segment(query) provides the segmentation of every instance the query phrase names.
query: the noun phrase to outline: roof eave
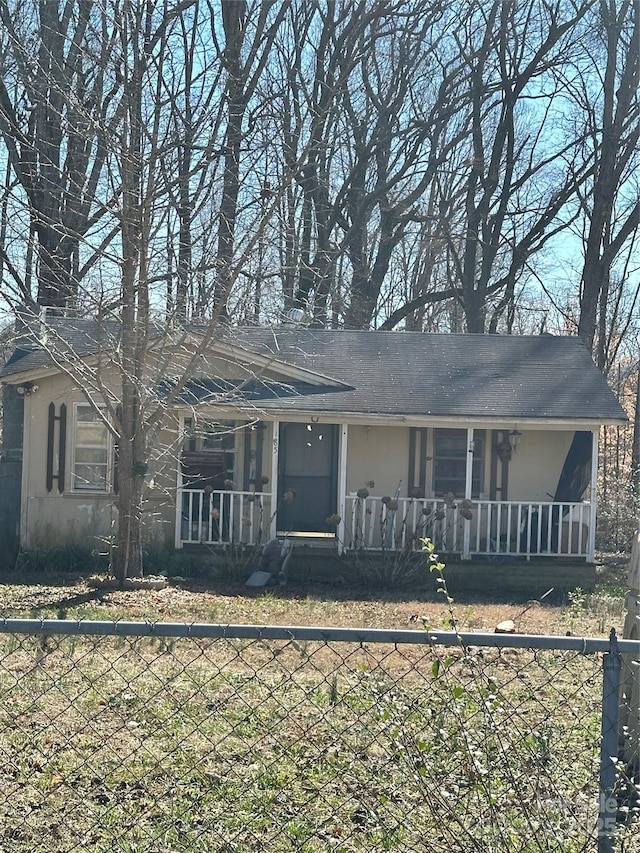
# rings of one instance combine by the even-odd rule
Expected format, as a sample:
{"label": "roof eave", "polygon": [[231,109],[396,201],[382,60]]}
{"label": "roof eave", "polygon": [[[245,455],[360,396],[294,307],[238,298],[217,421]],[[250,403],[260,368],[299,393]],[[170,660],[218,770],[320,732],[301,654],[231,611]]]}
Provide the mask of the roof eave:
{"label": "roof eave", "polygon": [[[518,428],[543,428],[555,430],[595,430],[606,425],[625,425],[629,419],[607,417],[597,418],[525,417],[499,417],[464,415],[421,415],[401,413],[380,413],[328,410],[319,413],[317,409],[276,409],[273,405],[266,408],[258,404],[238,403],[234,404],[214,404],[200,403],[198,408],[210,408],[218,413],[240,414],[264,420],[293,422],[308,421],[312,418],[322,423],[342,423],[356,425],[375,425],[388,426],[397,425],[421,427],[447,427],[452,423],[469,428],[513,429],[516,424]],[[181,409],[192,411],[190,407],[182,405]]]}
{"label": "roof eave", "polygon": [[10,385],[17,385],[28,380],[37,380],[54,376],[59,375],[61,371],[58,367],[52,366],[45,367],[41,366],[19,371],[20,372],[12,372],[5,375],[0,375],[0,383]]}

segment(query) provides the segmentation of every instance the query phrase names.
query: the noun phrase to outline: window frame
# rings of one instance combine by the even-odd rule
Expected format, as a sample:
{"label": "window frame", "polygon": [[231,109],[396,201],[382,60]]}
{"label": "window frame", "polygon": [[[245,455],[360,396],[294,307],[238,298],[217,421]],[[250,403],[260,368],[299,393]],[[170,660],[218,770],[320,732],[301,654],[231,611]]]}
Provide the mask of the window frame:
{"label": "window frame", "polygon": [[[450,428],[434,428],[433,433],[432,492],[435,497],[440,498],[449,493],[453,493],[458,500],[465,497],[466,478],[467,436],[467,429],[452,427]],[[474,435],[472,473],[472,491],[471,498],[477,500],[484,491],[486,430],[474,430]],[[438,438],[444,439],[453,437],[453,433],[459,434],[454,437],[460,441],[460,449],[453,453],[443,453],[443,449],[438,447]],[[438,473],[439,464],[446,463],[461,463],[462,473],[456,477],[443,475]],[[446,485],[442,485],[444,479]]]}
{"label": "window frame", "polygon": [[181,425],[182,437],[182,450],[180,456],[180,476],[179,483],[181,488],[204,488],[207,477],[197,473],[189,473],[190,469],[200,469],[208,464],[208,460],[219,460],[220,470],[218,479],[235,482],[241,460],[237,439],[237,435],[242,435],[237,419],[223,419],[211,417],[199,417],[196,422],[192,416],[182,417]]}
{"label": "window frame", "polygon": [[192,452],[201,453],[224,453],[237,454],[236,434],[239,430],[238,421],[234,419],[225,419],[201,418],[198,423],[194,425],[194,419],[190,417],[185,417],[182,424],[183,440],[182,453]]}
{"label": "window frame", "polygon": [[[75,494],[96,495],[108,495],[113,493],[113,473],[114,469],[113,456],[114,443],[112,433],[104,419],[104,409],[84,402],[74,402],[73,409],[72,448],[70,467],[70,478],[71,492]],[[104,445],[87,443],[80,444],[78,440],[78,427],[80,423],[101,423],[104,429],[106,440],[104,447],[105,462],[92,462],[78,461],[78,450],[83,448],[91,450],[102,449]],[[82,483],[77,473],[79,465],[89,469],[99,466],[104,467],[104,480],[98,485],[90,485],[84,477]],[[97,419],[93,421],[82,421],[79,417],[82,410],[87,410],[97,415]]]}

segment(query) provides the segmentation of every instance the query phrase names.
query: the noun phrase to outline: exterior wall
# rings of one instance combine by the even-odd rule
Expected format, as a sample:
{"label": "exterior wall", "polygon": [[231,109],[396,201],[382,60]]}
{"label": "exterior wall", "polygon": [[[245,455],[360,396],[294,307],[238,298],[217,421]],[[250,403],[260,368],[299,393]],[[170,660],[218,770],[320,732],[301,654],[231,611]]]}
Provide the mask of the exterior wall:
{"label": "exterior wall", "polygon": [[19,532],[21,497],[21,476],[23,452],[23,432],[22,428],[24,400],[13,386],[5,386],[2,390],[3,419],[2,428],[2,451],[0,455],[0,544],[0,568],[6,571],[14,568],[19,546]]}
{"label": "exterior wall", "polygon": [[350,426],[348,434],[347,493],[354,492],[363,487],[367,481],[373,480],[375,485],[371,492],[379,495],[394,495],[399,485],[403,496],[406,495],[409,461],[409,429],[405,427],[361,426]]}
{"label": "exterior wall", "polygon": [[[39,380],[37,392],[24,397],[24,457],[22,483],[21,542],[23,547],[49,546],[74,540],[102,550],[118,523],[113,494],[74,493],[72,487],[74,423],[74,402],[87,402],[82,393],[68,377],[60,376]],[[400,497],[407,497],[410,429],[406,426],[350,425],[348,432],[346,494],[353,494],[370,480],[376,482],[371,494],[393,496],[400,485]],[[519,447],[509,463],[509,501],[549,501],[555,490],[565,457],[573,437],[573,431],[523,430]],[[146,511],[145,516],[149,535],[166,543],[174,542],[176,521],[175,490],[178,479],[177,462],[181,449],[178,442],[178,416],[174,415],[170,427],[159,436],[150,452]],[[55,480],[51,492],[46,487],[48,406],[52,401],[58,410],[63,402],[67,407],[65,491],[61,495]],[[275,488],[272,451],[274,434],[272,423],[266,423],[263,438],[262,473],[270,479],[264,490],[270,492]],[[238,429],[236,436],[236,489],[241,490],[246,479],[243,470],[245,461],[253,465],[249,454],[244,453],[245,430]],[[491,451],[489,439],[486,444],[484,495],[488,493]],[[217,361],[209,367],[221,374],[225,368],[231,373],[228,363]],[[427,460],[427,498],[430,494],[432,478],[431,461]],[[432,456],[433,443],[430,429],[427,456]],[[227,412],[219,416],[225,419],[233,418],[233,413]]]}
{"label": "exterior wall", "polygon": [[574,436],[574,431],[559,431],[523,430],[517,451],[513,454],[509,463],[508,497],[509,501],[548,501],[553,499],[563,465]]}
{"label": "exterior wall", "polygon": [[[347,477],[347,493],[354,492],[369,480],[375,480],[375,486],[371,493],[378,495],[394,495],[400,482],[401,497],[407,497],[409,473],[409,440],[410,432],[409,427],[349,426]],[[433,429],[428,430],[426,470],[426,497],[433,497],[433,454],[434,450]],[[479,496],[486,499],[489,491],[491,448],[488,430],[484,451],[484,488]],[[524,485],[526,486],[529,468],[536,470],[537,461],[529,463],[524,460],[520,467],[524,472]],[[561,468],[554,471],[551,463],[550,468],[557,481]],[[459,425],[452,421],[449,428],[460,429]],[[562,458],[559,463],[560,467],[565,456],[561,454]],[[541,435],[549,436],[548,432]]]}
{"label": "exterior wall", "polygon": [[[21,517],[21,545],[26,548],[47,547],[72,541],[87,543],[90,547],[103,550],[103,540],[109,535],[113,511],[111,495],[76,495],[71,492],[71,476],[73,429],[73,402],[87,402],[68,377],[62,375],[38,382],[38,391],[24,398],[24,439],[25,447],[22,478],[24,496]],[[50,493],[46,488],[48,408],[53,401],[58,413],[61,404],[66,403],[67,410],[65,492],[60,494],[56,480]],[[54,470],[58,464],[58,446],[54,452]]]}
{"label": "exterior wall", "polygon": [[[21,545],[25,548],[47,547],[75,542],[103,552],[117,530],[118,515],[113,487],[106,493],[74,492],[72,482],[74,427],[74,403],[86,403],[86,399],[68,378],[60,376],[40,381],[37,392],[25,398],[24,438],[29,449],[24,458],[22,481],[25,497],[21,514]],[[178,416],[173,415],[169,426],[158,435],[149,453],[149,466],[146,481],[144,522],[148,539],[162,545],[172,546],[175,536],[176,514],[176,485],[178,481],[178,461],[181,449],[178,439]],[[55,480],[51,492],[46,489],[48,406],[53,401],[57,414],[63,402],[67,407],[65,489],[61,495]],[[239,489],[243,481],[244,430],[240,427],[236,433],[236,480]],[[57,446],[54,466],[57,470]],[[109,474],[113,485],[113,472]],[[266,467],[264,473],[271,474]]]}
{"label": "exterior wall", "polygon": [[[25,453],[22,468],[23,499],[20,522],[22,548],[48,547],[73,541],[103,551],[107,542],[116,533],[118,516],[113,489],[105,493],[74,492],[72,481],[74,430],[74,403],[87,403],[83,394],[69,378],[61,376],[39,380],[37,392],[19,399],[21,404],[24,399],[24,440],[28,449]],[[173,544],[175,532],[177,465],[180,449],[177,439],[178,417],[173,416],[172,427],[161,432],[150,451],[145,506],[145,525],[149,538],[164,544]],[[58,414],[63,402],[67,407],[65,484],[64,492],[60,494],[56,479],[50,492],[46,489],[48,410],[52,401]],[[243,431],[239,429],[236,438],[237,478],[242,483]],[[58,468],[58,445],[56,441],[54,457],[54,470]],[[113,470],[109,479],[113,484]]]}

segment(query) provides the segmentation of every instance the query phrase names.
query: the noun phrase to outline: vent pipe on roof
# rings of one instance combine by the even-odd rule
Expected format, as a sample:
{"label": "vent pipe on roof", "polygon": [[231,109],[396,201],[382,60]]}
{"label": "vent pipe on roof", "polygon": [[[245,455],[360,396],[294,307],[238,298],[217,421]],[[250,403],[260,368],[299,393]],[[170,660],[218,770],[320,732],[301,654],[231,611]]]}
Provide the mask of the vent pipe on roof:
{"label": "vent pipe on roof", "polygon": [[286,328],[294,328],[300,326],[304,318],[304,311],[300,308],[290,308],[283,313],[283,319],[282,326]]}
{"label": "vent pipe on roof", "polygon": [[73,318],[78,316],[77,308],[70,306],[32,306],[23,305],[16,308],[14,325],[15,331],[15,349],[25,351],[30,351],[38,348],[46,344],[48,327],[53,318]]}
{"label": "vent pipe on roof", "polygon": [[40,311],[40,316],[41,322],[45,322],[49,319],[54,317],[59,318],[76,318],[78,315],[77,307],[70,305],[64,306],[41,306]]}

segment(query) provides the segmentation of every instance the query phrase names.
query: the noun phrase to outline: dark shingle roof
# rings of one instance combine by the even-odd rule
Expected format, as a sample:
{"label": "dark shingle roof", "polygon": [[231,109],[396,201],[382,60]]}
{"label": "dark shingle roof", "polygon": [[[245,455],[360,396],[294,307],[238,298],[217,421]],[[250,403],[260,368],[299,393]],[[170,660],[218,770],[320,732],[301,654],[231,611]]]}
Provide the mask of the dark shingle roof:
{"label": "dark shingle roof", "polygon": [[[279,361],[319,373],[327,380],[315,388],[305,382],[269,383],[260,382],[248,389],[244,399],[258,401],[263,410],[432,416],[487,417],[509,420],[529,418],[608,420],[625,420],[626,416],[583,343],[578,337],[534,336],[514,336],[335,330],[303,328],[232,328],[221,335],[226,344],[273,357]],[[57,320],[56,335],[67,340],[79,357],[95,352],[97,340],[109,341],[108,346],[116,344],[116,328],[110,328],[107,336],[90,321]],[[0,373],[0,378],[50,363],[46,351],[39,349],[15,354]],[[207,397],[206,381],[187,389],[190,403]],[[208,397],[218,388],[212,386]]]}
{"label": "dark shingle roof", "polygon": [[294,397],[261,404],[266,408],[415,415],[526,418],[626,419],[626,415],[581,340],[577,337],[446,334],[298,329],[264,330],[238,330],[234,340],[252,349],[274,351],[276,342],[281,360],[310,369],[352,385],[354,390],[322,394],[303,400]]}
{"label": "dark shingle roof", "polygon": [[50,367],[52,363],[51,351],[55,351],[59,357],[82,358],[96,353],[98,349],[111,350],[118,345],[120,337],[120,324],[114,321],[80,318],[51,317],[41,326],[35,318],[31,321],[31,334],[26,333],[17,339],[14,352],[0,371],[0,379],[27,370]]}

